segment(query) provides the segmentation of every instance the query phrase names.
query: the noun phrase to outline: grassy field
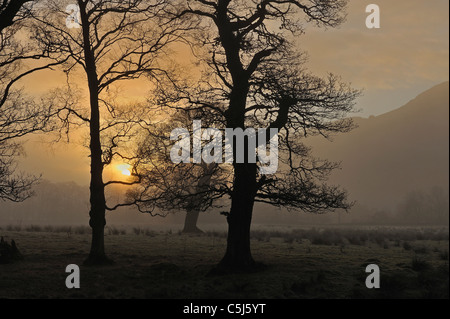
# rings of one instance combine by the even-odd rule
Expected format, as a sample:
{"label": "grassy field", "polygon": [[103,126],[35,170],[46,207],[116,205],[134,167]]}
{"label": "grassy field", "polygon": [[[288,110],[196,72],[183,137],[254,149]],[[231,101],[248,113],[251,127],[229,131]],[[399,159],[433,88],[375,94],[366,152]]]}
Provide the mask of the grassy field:
{"label": "grassy field", "polygon": [[[226,233],[217,231],[209,231],[202,235],[186,235],[178,232],[133,228],[126,229],[108,228],[105,240],[107,255],[116,262],[113,266],[95,268],[81,266],[88,253],[90,240],[89,228],[81,227],[27,227],[9,226],[0,228],[0,236],[4,236],[6,240],[14,239],[25,259],[12,264],[0,265],[0,298],[179,298],[186,299],[207,298],[433,298],[449,298],[448,229],[390,228],[366,229],[320,228],[284,230],[267,229],[255,230],[252,234],[252,248],[254,259],[267,265],[264,270],[249,274],[211,275],[210,271],[223,255],[226,247]],[[68,264],[77,264],[81,267],[81,289],[68,290],[65,286],[65,269]],[[368,264],[377,264],[381,270],[381,289],[367,289],[365,285],[366,274],[365,269]]]}

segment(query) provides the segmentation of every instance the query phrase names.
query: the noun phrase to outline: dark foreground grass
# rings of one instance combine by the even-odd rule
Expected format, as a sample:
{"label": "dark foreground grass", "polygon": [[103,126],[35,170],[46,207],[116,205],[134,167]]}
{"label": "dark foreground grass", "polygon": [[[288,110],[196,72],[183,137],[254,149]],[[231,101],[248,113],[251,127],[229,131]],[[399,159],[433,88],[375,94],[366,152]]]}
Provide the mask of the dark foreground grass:
{"label": "dark foreground grass", "polygon": [[[180,299],[211,298],[425,298],[448,298],[448,237],[438,235],[418,237],[409,230],[405,238],[394,232],[391,238],[372,233],[365,237],[364,232],[308,231],[253,233],[252,248],[254,258],[268,266],[262,271],[250,274],[220,275],[211,275],[210,272],[224,254],[227,239],[219,232],[193,236],[169,232],[152,232],[147,237],[145,233],[109,231],[105,239],[107,255],[116,262],[113,266],[98,268],[81,266],[89,251],[90,234],[82,232],[45,232],[45,228],[25,231],[2,230],[0,235],[8,239],[14,238],[25,260],[14,264],[0,265],[0,298],[176,298]],[[81,271],[81,289],[70,290],[65,287],[65,267],[70,264],[80,265]],[[381,288],[369,290],[365,286],[367,264],[377,264],[381,270]]]}

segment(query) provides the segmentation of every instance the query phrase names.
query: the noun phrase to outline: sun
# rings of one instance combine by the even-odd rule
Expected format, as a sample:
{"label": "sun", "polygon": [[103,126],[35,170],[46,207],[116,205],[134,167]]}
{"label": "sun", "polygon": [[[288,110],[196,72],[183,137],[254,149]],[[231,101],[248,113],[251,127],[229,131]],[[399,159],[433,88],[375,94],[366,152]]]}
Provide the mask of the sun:
{"label": "sun", "polygon": [[121,165],[117,165],[117,169],[121,172],[122,175],[126,176],[130,176],[132,175],[131,170],[131,165],[127,164],[119,164]]}

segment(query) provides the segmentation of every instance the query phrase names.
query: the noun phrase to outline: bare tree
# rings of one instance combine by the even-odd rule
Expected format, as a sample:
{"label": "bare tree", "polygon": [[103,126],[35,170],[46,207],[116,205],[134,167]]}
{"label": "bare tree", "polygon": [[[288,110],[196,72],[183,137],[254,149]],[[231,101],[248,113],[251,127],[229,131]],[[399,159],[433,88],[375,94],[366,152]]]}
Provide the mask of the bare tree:
{"label": "bare tree", "polygon": [[180,38],[180,34],[189,26],[180,27],[179,21],[170,23],[164,19],[165,11],[173,5],[161,0],[148,1],[138,0],[127,1],[111,0],[90,1],[86,0],[77,0],[76,10],[79,14],[78,28],[67,28],[65,24],[67,16],[65,2],[48,0],[45,5],[45,9],[36,18],[36,37],[43,46],[49,46],[58,50],[60,54],[69,58],[64,68],[68,78],[80,68],[86,77],[89,95],[87,104],[84,108],[69,84],[66,92],[52,99],[52,105],[59,103],[58,114],[67,132],[72,125],[88,126],[91,167],[90,198],[90,224],[92,231],[91,251],[85,264],[100,264],[111,263],[105,254],[104,241],[105,214],[107,210],[113,210],[124,205],[118,204],[113,207],[106,206],[105,187],[118,184],[131,185],[141,182],[133,168],[131,181],[112,181],[104,182],[103,175],[104,167],[112,163],[114,159],[133,161],[134,158],[121,152],[132,137],[136,126],[145,125],[149,115],[138,105],[130,106],[125,110],[121,109],[108,98],[108,92],[119,81],[136,79],[142,76],[147,76],[153,79],[164,76],[166,72],[161,63],[161,58],[169,45]]}
{"label": "bare tree", "polygon": [[[190,164],[186,165],[174,163],[171,158],[171,149],[174,143],[170,138],[170,132],[175,129],[190,126],[195,118],[218,120],[209,113],[205,114],[198,110],[191,112],[180,110],[174,112],[164,111],[158,117],[168,119],[147,129],[138,145],[136,153],[140,160],[137,169],[142,177],[142,181],[140,185],[128,193],[128,200],[137,206],[142,213],[158,214],[163,216],[169,212],[184,210],[186,214],[183,232],[188,233],[198,233],[203,232],[196,226],[200,213],[211,208],[222,208],[220,201],[224,194],[218,194],[215,187],[224,183],[228,183],[230,179],[230,171],[216,163],[207,163],[203,161],[198,164]],[[194,154],[190,153],[191,159]]]}
{"label": "bare tree", "polygon": [[[23,1],[19,0],[9,1],[5,0],[0,2],[0,199],[19,202],[29,198],[32,194],[31,187],[37,182],[39,178],[21,173],[16,173],[16,157],[22,154],[21,146],[16,139],[31,133],[44,131],[49,129],[48,121],[50,110],[46,106],[37,104],[34,99],[21,88],[20,81],[32,73],[50,68],[61,62],[49,59],[50,52],[48,47],[38,47],[36,43],[30,39],[30,17],[34,9],[34,5],[39,1]],[[29,63],[33,61],[33,66]]]}
{"label": "bare tree", "polygon": [[200,213],[201,212],[200,207],[202,193],[206,193],[215,182],[213,179],[214,172],[218,169],[218,164],[214,163],[209,163],[202,162],[201,165],[202,169],[200,178],[194,178],[198,180],[195,186],[194,192],[195,196],[188,202],[186,209],[186,214],[183,231],[185,233],[201,233],[202,231],[198,228],[197,224]]}
{"label": "bare tree", "polygon": [[301,24],[302,19],[320,26],[335,27],[344,21],[346,0],[332,1],[282,1],[268,0],[240,1],[220,0],[210,1],[190,0],[184,11],[178,12],[178,17],[186,15],[200,17],[209,28],[209,33],[203,32],[200,40],[209,53],[203,60],[209,68],[204,80],[194,91],[176,82],[173,90],[160,89],[161,101],[176,108],[210,110],[223,117],[227,128],[235,129],[260,128],[279,130],[280,156],[281,164],[277,173],[272,175],[261,175],[261,163],[255,163],[246,158],[243,163],[237,163],[235,151],[231,187],[225,184],[214,187],[216,194],[226,194],[231,196],[231,207],[227,217],[229,227],[226,253],[219,265],[220,269],[231,271],[253,270],[257,264],[252,257],[250,247],[250,230],[254,203],[259,202],[314,213],[321,213],[341,208],[348,209],[351,205],[346,199],[346,193],[337,187],[326,185],[326,178],[338,165],[327,161],[314,159],[302,141],[306,136],[319,134],[328,138],[334,133],[349,131],[354,125],[344,117],[353,110],[355,98],[359,93],[340,81],[339,77],[332,75],[323,80],[307,72],[304,67],[305,55],[293,51],[293,38],[304,31]]}

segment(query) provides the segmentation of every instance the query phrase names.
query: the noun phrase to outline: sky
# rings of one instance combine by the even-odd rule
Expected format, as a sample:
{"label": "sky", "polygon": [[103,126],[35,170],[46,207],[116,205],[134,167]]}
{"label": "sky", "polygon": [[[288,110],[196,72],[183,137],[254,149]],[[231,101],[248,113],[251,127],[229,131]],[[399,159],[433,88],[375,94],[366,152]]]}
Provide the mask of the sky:
{"label": "sky", "polygon": [[[449,0],[349,0],[347,21],[338,28],[325,30],[313,27],[308,27],[304,36],[299,41],[299,46],[309,53],[309,68],[313,73],[322,75],[330,72],[340,75],[344,81],[352,83],[353,87],[363,89],[364,96],[357,101],[361,116],[380,115],[403,105],[420,93],[440,83],[449,80]],[[368,29],[365,24],[366,19],[369,14],[365,12],[368,4],[376,4],[380,7],[381,29]]]}
{"label": "sky", "polygon": [[[299,49],[307,51],[309,58],[307,66],[312,73],[323,76],[330,72],[341,76],[344,82],[350,82],[354,88],[363,89],[363,96],[358,99],[357,108],[361,111],[353,116],[366,117],[383,114],[402,106],[422,92],[444,81],[449,81],[449,0],[349,0],[347,21],[338,28],[326,30],[305,24],[306,33],[296,40]],[[23,170],[40,174],[45,178],[57,182],[74,181],[80,184],[87,184],[89,180],[89,172],[87,150],[79,145],[51,145],[42,142],[42,138],[38,136],[27,136],[25,146],[27,157],[21,161]],[[64,77],[44,72],[30,76],[25,83],[29,92],[39,92],[49,85],[64,83]],[[381,29],[367,29],[365,22],[368,15],[365,9],[368,4],[376,4],[380,7]],[[135,96],[144,91],[141,86],[133,84],[124,86],[128,95]]]}

